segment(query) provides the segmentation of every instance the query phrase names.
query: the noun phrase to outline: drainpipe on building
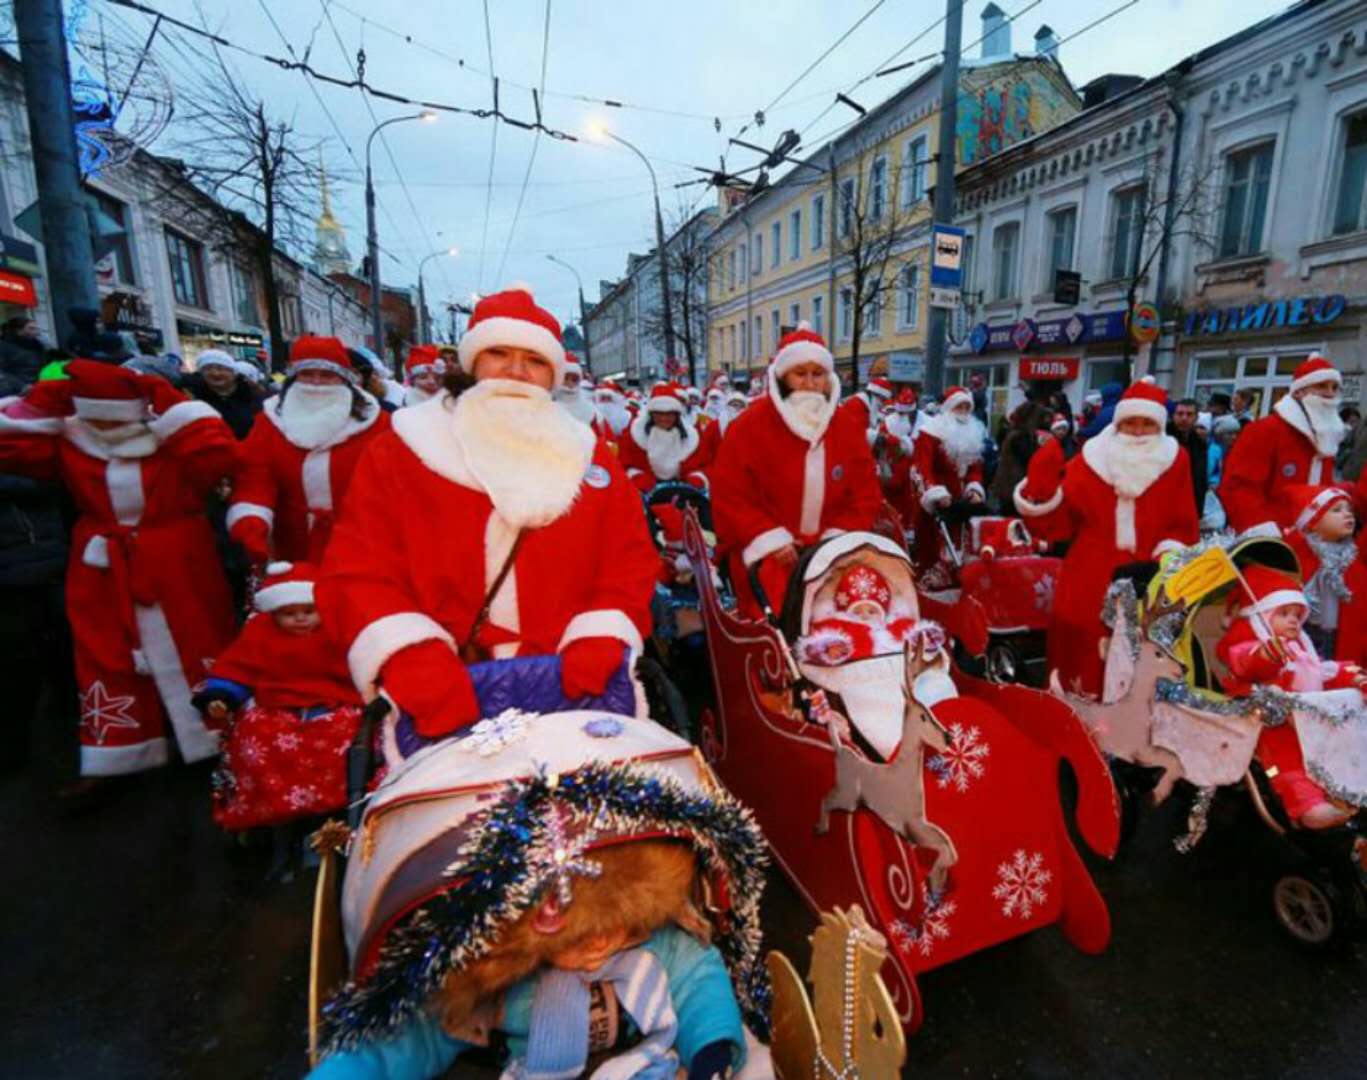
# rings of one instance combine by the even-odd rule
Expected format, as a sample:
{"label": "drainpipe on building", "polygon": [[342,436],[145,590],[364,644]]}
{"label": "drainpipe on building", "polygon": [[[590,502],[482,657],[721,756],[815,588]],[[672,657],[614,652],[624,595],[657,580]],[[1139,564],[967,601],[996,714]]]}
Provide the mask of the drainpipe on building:
{"label": "drainpipe on building", "polygon": [[746,293],[744,338],[745,346],[747,375],[753,370],[757,343],[753,340],[752,325],[752,274],[750,268],[752,264],[751,238],[747,206],[741,210],[741,217],[744,234],[744,246],[743,251],[745,260],[744,267]]}
{"label": "drainpipe on building", "polygon": [[[838,316],[836,308],[836,245],[837,239],[836,226],[838,211],[837,176],[834,140],[828,146],[829,205],[828,210],[829,231],[828,246],[828,290],[825,334],[828,344],[837,342]],[[852,388],[857,391],[857,371],[852,371]]]}
{"label": "drainpipe on building", "polygon": [[[1160,327],[1168,278],[1172,231],[1175,223],[1177,191],[1179,179],[1185,112],[1176,102],[1174,90],[1185,74],[1188,66],[1184,63],[1178,66],[1177,73],[1169,82],[1166,104],[1174,116],[1173,148],[1169,164],[1163,234],[1156,277],[1155,302],[1160,312]],[[1173,329],[1167,334],[1168,344],[1165,352],[1174,359],[1168,367],[1160,367],[1156,354],[1153,367],[1155,376],[1166,376],[1170,380],[1175,371],[1175,338],[1177,320],[1173,320]]]}

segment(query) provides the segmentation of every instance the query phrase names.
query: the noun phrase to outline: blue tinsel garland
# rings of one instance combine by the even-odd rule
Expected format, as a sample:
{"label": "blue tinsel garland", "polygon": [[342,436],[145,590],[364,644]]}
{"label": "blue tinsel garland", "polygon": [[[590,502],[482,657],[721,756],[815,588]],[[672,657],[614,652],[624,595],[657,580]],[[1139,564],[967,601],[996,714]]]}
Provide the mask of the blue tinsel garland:
{"label": "blue tinsel garland", "polygon": [[389,933],[372,976],[365,983],[348,982],[324,1008],[328,1052],[394,1034],[420,1011],[448,974],[491,950],[501,929],[528,911],[551,880],[534,853],[546,843],[546,812],[553,802],[579,819],[616,832],[659,832],[687,834],[704,869],[722,868],[730,878],[734,925],[715,940],[731,973],[746,1019],[761,1037],[768,1032],[769,984],[761,958],[758,909],[768,857],[764,840],[750,812],[728,794],[701,795],[688,790],[674,780],[637,767],[595,763],[553,779],[539,777],[512,784],[461,849],[458,860],[459,885],[435,897]]}

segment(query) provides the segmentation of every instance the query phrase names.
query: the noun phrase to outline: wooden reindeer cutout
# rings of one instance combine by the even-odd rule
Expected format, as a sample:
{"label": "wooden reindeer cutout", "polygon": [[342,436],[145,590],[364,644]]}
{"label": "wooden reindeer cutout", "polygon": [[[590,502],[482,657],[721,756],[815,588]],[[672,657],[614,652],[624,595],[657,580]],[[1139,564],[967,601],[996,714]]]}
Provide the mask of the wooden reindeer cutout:
{"label": "wooden reindeer cutout", "polygon": [[836,782],[822,801],[816,832],[823,834],[829,830],[829,815],[832,809],[852,813],[861,805],[877,815],[887,826],[910,843],[933,850],[937,854],[928,879],[936,891],[942,889],[947,871],[958,859],[950,836],[926,818],[923,762],[925,746],[942,752],[949,748],[949,736],[913,693],[917,677],[944,659],[942,650],[906,643],[904,655],[903,719],[900,745],[893,760],[885,764],[870,760],[839,741],[835,725],[828,725],[835,756]]}
{"label": "wooden reindeer cutout", "polygon": [[1152,794],[1155,805],[1162,802],[1183,773],[1182,761],[1171,751],[1154,745],[1151,735],[1156,686],[1160,679],[1181,680],[1183,667],[1168,651],[1148,637],[1154,621],[1183,609],[1181,604],[1163,600],[1148,607],[1141,620],[1138,657],[1130,660],[1127,637],[1131,612],[1118,610],[1107,655],[1106,688],[1101,702],[1070,693],[1062,688],[1055,671],[1050,674],[1050,690],[1069,704],[1094,735],[1102,751],[1121,760],[1165,770]]}
{"label": "wooden reindeer cutout", "polygon": [[779,1080],[882,1080],[898,1076],[906,1055],[905,1035],[892,999],[879,973],[887,957],[887,940],[869,925],[862,909],[857,905],[847,911],[822,912],[820,925],[811,937],[812,957],[808,977],[814,996],[810,1001],[800,976],[782,953],[770,952],[768,962],[773,991],[771,1056]]}

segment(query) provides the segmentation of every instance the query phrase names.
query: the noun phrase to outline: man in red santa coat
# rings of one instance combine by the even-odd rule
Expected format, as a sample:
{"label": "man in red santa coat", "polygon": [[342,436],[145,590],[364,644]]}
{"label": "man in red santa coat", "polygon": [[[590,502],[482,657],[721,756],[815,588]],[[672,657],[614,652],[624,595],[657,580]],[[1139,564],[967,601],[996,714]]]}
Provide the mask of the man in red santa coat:
{"label": "man in red santa coat", "polygon": [[626,397],[618,384],[610,380],[603,380],[598,386],[594,394],[601,434],[610,441],[614,441],[624,433],[632,419]]}
{"label": "man in red santa coat", "polygon": [[714,421],[703,430],[701,450],[703,459],[710,463],[715,461],[723,437],[730,428],[733,422],[747,407],[748,402],[744,394],[737,390],[727,390],[723,392],[721,405]]}
{"label": "man in red santa coat", "polygon": [[788,578],[797,562],[799,549],[838,532],[871,529],[883,501],[861,415],[838,407],[839,390],[832,356],[821,337],[803,323],[783,338],[766,375],[767,395],[749,406],[732,424],[711,471],[715,530],[722,550],[732,561],[733,577],[744,612],[753,616],[759,611],[748,585],[747,571],[755,566],[771,605],[781,606]]}
{"label": "man in red santa coat", "polygon": [[209,757],[217,751],[217,733],[207,729],[191,703],[191,690],[234,634],[231,595],[215,552],[214,534],[205,512],[208,494],[237,467],[238,443],[212,406],[189,400],[164,380],[90,360],[68,362],[65,378],[39,382],[22,398],[0,402],[0,470],[64,484],[78,510],[66,580],[66,602],[74,640],[77,683],[81,694],[81,771],[85,778],[130,773],[166,763],[169,758],[168,720],[182,757],[189,762]]}
{"label": "man in red santa coat", "polygon": [[1072,541],[1057,582],[1047,640],[1048,662],[1067,689],[1096,696],[1101,690],[1103,667],[1100,644],[1107,633],[1100,614],[1114,571],[1125,564],[1156,560],[1164,550],[1197,542],[1199,530],[1185,450],[1164,431],[1167,422],[1166,393],[1150,381],[1132,383],[1117,404],[1112,423],[1084,444],[1081,453],[1066,461],[1063,443],[1051,438],[1031,457],[1027,475],[1014,491],[1014,503],[1036,537],[1052,542]]}
{"label": "man in red santa coat", "polygon": [[1347,427],[1339,416],[1341,376],[1324,356],[1313,354],[1295,370],[1290,392],[1277,402],[1271,415],[1249,423],[1232,446],[1225,461],[1218,494],[1232,528],[1241,531],[1256,525],[1279,520],[1282,489],[1293,484],[1321,485],[1333,482],[1334,458]]}
{"label": "man in red santa coat", "polygon": [[840,404],[841,411],[849,414],[855,418],[867,435],[868,442],[871,446],[876,439],[882,419],[882,410],[893,397],[893,385],[885,376],[874,376],[867,384],[864,390],[857,392]]}
{"label": "man in red santa coat", "polygon": [[597,434],[604,435],[592,394],[584,387],[584,371],[577,357],[573,354],[567,352],[563,382],[554,392],[553,397],[571,416],[594,429]]}
{"label": "man in red santa coat", "polygon": [[883,419],[873,450],[876,466],[887,498],[907,525],[915,523],[920,514],[917,500],[919,495],[912,481],[912,468],[917,435],[921,426],[918,417],[916,391],[910,387],[904,387],[897,394],[890,414]]}
{"label": "man in red santa coat", "polygon": [[955,386],[947,389],[942,399],[940,411],[922,424],[917,437],[909,478],[913,499],[908,500],[913,515],[910,522],[915,532],[915,563],[922,572],[934,566],[941,557],[941,537],[935,521],[936,513],[958,500],[981,504],[985,498],[983,483],[983,456],[987,434],[985,426],[974,414],[972,394],[966,388]]}
{"label": "man in red santa coat", "polygon": [[705,471],[710,464],[697,426],[689,416],[683,395],[677,387],[669,384],[659,384],[653,388],[645,407],[633,421],[619,446],[619,455],[628,476],[643,491],[648,491],[662,481],[684,480],[703,488],[707,487]]}
{"label": "man in red santa coat", "polygon": [[263,565],[271,556],[288,561],[319,562],[330,537],[334,516],[344,502],[353,472],[373,440],[390,427],[390,417],[371,394],[359,388],[349,353],[337,338],[303,336],[292,345],[288,375],[280,394],[266,402],[245,444],[245,463],[236,485],[227,516],[230,538],[241,544],[254,564]]}
{"label": "man in red santa coat", "polygon": [[443,376],[447,367],[436,345],[415,345],[410,349],[405,365],[406,383],[404,405],[409,406],[420,404],[434,396],[441,390]]}
{"label": "man in red santa coat", "polygon": [[462,655],[496,658],[559,653],[563,691],[572,699],[601,694],[627,654],[638,652],[651,627],[649,607],[659,563],[637,493],[608,447],[552,400],[566,365],[559,324],[521,285],[480,299],[458,349],[462,368],[477,381],[455,401],[446,394],[396,415],[393,430],[378,437],[358,467],[315,591],[323,621],[346,647],[353,680],[368,699],[381,686],[427,737],[445,734],[479,720],[479,705]]}

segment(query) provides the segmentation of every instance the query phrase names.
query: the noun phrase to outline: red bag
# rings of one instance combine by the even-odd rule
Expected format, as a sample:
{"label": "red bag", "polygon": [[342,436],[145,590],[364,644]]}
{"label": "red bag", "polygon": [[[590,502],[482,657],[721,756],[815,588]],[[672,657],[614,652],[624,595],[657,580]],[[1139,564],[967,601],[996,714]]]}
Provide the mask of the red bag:
{"label": "red bag", "polygon": [[342,706],[305,720],[298,709],[264,709],[253,705],[241,712],[224,737],[221,763],[214,777],[213,818],[225,831],[275,825],[346,808],[346,752],[358,729],[363,711],[359,706]]}

